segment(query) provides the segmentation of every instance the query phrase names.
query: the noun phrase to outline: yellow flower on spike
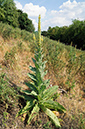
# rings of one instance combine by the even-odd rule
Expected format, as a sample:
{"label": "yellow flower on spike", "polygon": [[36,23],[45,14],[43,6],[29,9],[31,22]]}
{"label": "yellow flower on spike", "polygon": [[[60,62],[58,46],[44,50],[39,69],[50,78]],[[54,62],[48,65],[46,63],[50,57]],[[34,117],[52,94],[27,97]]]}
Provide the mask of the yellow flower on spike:
{"label": "yellow flower on spike", "polygon": [[39,14],[38,21],[38,41],[40,47],[41,44],[41,16]]}
{"label": "yellow flower on spike", "polygon": [[43,36],[41,36],[41,40],[43,43]]}
{"label": "yellow flower on spike", "polygon": [[33,39],[35,42],[36,39],[35,34],[33,34]]}

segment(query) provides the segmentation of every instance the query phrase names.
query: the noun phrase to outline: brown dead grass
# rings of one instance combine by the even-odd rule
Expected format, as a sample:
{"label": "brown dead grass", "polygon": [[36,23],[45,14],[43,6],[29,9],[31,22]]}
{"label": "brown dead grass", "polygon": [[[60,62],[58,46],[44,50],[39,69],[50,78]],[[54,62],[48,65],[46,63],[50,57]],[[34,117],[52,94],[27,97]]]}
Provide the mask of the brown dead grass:
{"label": "brown dead grass", "polygon": [[[12,39],[9,41],[4,41],[2,37],[0,35],[0,73],[5,72],[10,81],[17,86],[21,87],[23,89],[27,89],[27,86],[23,82],[28,80],[27,72],[28,73],[30,72],[29,67],[31,64],[32,66],[34,65],[31,58],[35,56],[34,55],[30,50],[29,45],[30,44],[29,42],[27,43],[19,39],[17,40]],[[80,77],[77,74],[76,79],[77,80],[78,80],[75,85],[74,90],[72,90],[69,92],[67,92],[67,94],[60,92],[60,97],[56,100],[60,103],[64,106],[65,106],[66,110],[66,114],[60,115],[60,118],[64,119],[61,121],[62,129],[71,129],[71,126],[74,129],[79,129],[82,127],[79,124],[80,119],[79,115],[82,114],[83,114],[82,120],[84,119],[85,115],[85,101],[84,92],[82,88],[80,87],[84,87],[85,83],[85,78]],[[6,65],[5,62],[4,56],[7,51],[10,52],[10,50],[14,47],[16,47],[17,51],[15,55],[15,62],[12,66],[10,65]],[[61,87],[60,83],[61,84],[64,83],[64,82],[66,78],[62,79],[63,80],[58,80],[55,75],[53,70],[52,69],[47,67],[48,71],[48,73],[45,78],[50,79],[50,84],[55,85],[59,85]],[[23,46],[21,50],[21,52],[19,49],[17,45],[18,42],[22,42]],[[41,127],[40,124],[37,128]],[[65,69],[63,73],[64,75],[65,73]],[[67,60],[62,59],[65,61]],[[64,53],[63,53],[64,55],[66,54]],[[37,120],[39,119],[37,118],[36,118]],[[82,129],[84,129],[83,126]],[[41,117],[42,119],[42,114]],[[31,127],[32,129],[32,124]],[[78,79],[80,78],[80,80]],[[47,117],[46,119],[48,119]],[[30,126],[29,127],[30,129]],[[54,129],[54,126],[53,127]]]}

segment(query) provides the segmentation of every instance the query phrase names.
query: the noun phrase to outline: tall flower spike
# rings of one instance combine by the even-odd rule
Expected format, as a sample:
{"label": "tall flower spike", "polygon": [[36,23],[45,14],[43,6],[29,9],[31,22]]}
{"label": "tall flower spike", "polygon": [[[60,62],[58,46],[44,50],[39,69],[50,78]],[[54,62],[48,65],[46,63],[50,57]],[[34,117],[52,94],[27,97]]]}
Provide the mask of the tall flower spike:
{"label": "tall flower spike", "polygon": [[38,41],[40,47],[41,44],[41,16],[39,14],[38,21]]}

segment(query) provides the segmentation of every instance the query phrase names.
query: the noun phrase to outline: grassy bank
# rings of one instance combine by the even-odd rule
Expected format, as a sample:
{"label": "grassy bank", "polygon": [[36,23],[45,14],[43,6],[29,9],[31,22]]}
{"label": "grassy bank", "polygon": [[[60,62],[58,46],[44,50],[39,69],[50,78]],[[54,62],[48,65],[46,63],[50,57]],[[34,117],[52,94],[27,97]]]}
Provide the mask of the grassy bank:
{"label": "grassy bank", "polygon": [[[33,39],[33,34],[25,31],[21,31],[20,29],[15,29],[8,25],[0,23],[0,80],[1,84],[0,85],[1,87],[5,87],[4,89],[0,90],[0,101],[1,101],[0,105],[1,109],[0,114],[0,118],[2,118],[0,125],[2,129],[7,128],[7,129],[16,127],[17,129],[22,128],[34,128],[42,128],[50,129],[50,128],[54,129],[56,128],[49,120],[47,116],[43,115],[43,113],[40,113],[32,122],[29,126],[22,122],[20,116],[18,119],[14,117],[19,109],[24,106],[22,105],[26,103],[24,102],[18,98],[17,99],[17,94],[19,94],[20,90],[18,89],[19,87],[22,89],[27,89],[25,82],[29,79],[27,75],[28,72],[30,72],[28,66],[33,65],[31,58],[34,57],[34,53],[36,44]],[[66,109],[67,110],[65,114],[59,114],[58,116],[60,120],[61,126],[62,129],[76,129],[76,128],[80,129],[84,129],[85,127],[85,109],[84,105],[85,101],[85,51],[82,51],[72,47],[73,46],[67,46],[63,44],[58,41],[57,42],[44,37],[43,42],[44,60],[47,60],[46,67],[48,71],[48,73],[45,77],[45,79],[50,79],[50,86],[57,85],[59,86],[58,92],[59,94],[57,101],[61,103]],[[7,93],[7,97],[4,101],[4,95],[5,97]],[[24,120],[24,116],[22,116],[23,118]],[[12,101],[15,100],[14,102]],[[44,121],[43,119],[44,116]]]}

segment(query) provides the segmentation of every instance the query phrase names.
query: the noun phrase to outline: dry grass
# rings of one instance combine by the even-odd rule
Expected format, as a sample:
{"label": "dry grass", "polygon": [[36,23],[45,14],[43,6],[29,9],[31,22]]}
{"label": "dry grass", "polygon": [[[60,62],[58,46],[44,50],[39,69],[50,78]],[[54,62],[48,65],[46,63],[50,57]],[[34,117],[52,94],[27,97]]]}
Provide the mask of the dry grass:
{"label": "dry grass", "polygon": [[[0,73],[5,72],[10,81],[14,84],[24,89],[28,88],[25,86],[24,81],[28,80],[28,78],[27,73],[30,72],[28,66],[33,65],[32,59],[31,59],[34,55],[31,51],[30,46],[29,48],[30,42],[27,42],[23,41],[20,39],[14,40],[16,39],[12,39],[8,41],[4,41],[4,40],[0,35]],[[60,96],[57,101],[58,101],[67,109],[66,114],[60,115],[60,119],[61,117],[63,121],[61,121],[62,129],[84,129],[84,124],[82,124],[82,120],[85,123],[84,119],[85,115],[85,90],[84,92],[85,84],[85,79],[83,75],[83,77],[78,74],[75,77],[76,81],[74,89],[72,89],[66,93],[61,92],[59,91]],[[65,83],[67,79],[67,77],[63,75],[67,74],[66,73],[66,69],[62,72],[62,76],[60,79],[56,77],[55,73],[52,68],[47,65],[48,73],[45,78],[50,79],[50,84],[55,85],[59,85],[59,86],[61,89],[63,84],[63,88],[64,88],[66,84]],[[16,50],[14,54],[14,59],[13,57],[14,62],[11,66],[10,58],[6,64],[5,55],[7,51],[9,52],[16,47]],[[63,58],[61,55],[61,59],[65,62],[66,62],[66,57],[65,59],[66,54],[66,50],[64,53],[63,51]],[[80,116],[82,113],[82,117],[80,120]],[[36,127],[38,128],[41,127],[40,125]],[[35,118],[38,120],[41,118]],[[53,128],[55,128],[54,125]],[[20,44],[21,42],[21,46]],[[46,119],[48,119],[47,117]],[[32,128],[32,125],[31,126]]]}

